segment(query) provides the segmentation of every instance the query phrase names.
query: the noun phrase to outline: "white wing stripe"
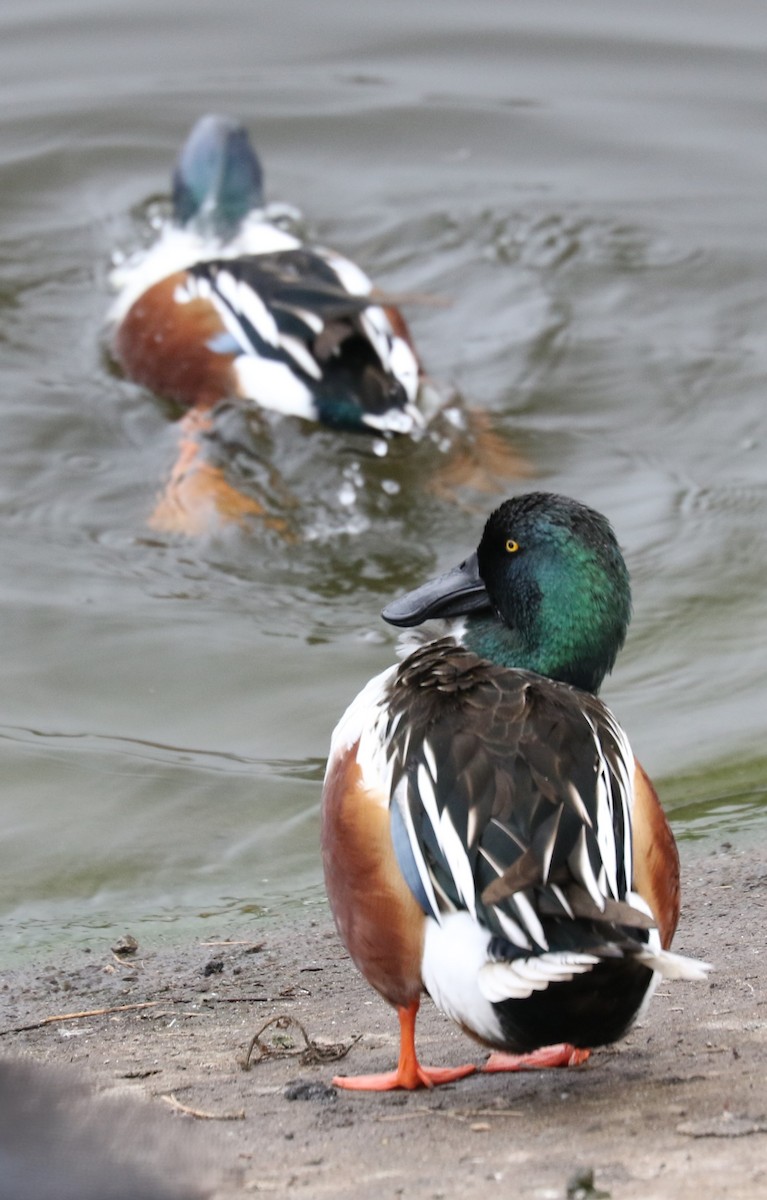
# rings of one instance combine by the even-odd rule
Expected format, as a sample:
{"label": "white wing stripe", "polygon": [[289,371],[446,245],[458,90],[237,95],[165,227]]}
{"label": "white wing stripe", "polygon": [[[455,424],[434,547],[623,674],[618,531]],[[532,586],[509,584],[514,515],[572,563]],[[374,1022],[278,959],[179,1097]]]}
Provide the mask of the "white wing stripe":
{"label": "white wing stripe", "polygon": [[503,931],[506,938],[514,945],[522,949],[532,949],[531,939],[527,936],[521,926],[515,921],[505,912],[494,906],[493,911]]}
{"label": "white wing stripe", "polygon": [[594,827],[593,826],[590,816],[581,796],[572,781],[568,781],[567,786],[571,801],[579,817],[583,824],[590,828]]}
{"label": "white wing stripe", "polygon": [[568,864],[574,875],[583,885],[598,908],[603,912],[605,898],[600,889],[590,861],[586,839],[586,829],[581,826],[575,846],[568,859]]}
{"label": "white wing stripe", "polygon": [[278,330],[273,317],[257,294],[250,287],[238,282],[227,270],[221,270],[216,274],[214,299],[216,291],[225,304],[216,307],[222,308],[229,306],[235,317],[242,314],[250,323],[260,338],[277,348],[279,340]]}
{"label": "white wing stripe", "polygon": [[283,334],[280,339],[280,345],[293,359],[296,364],[308,375],[318,381],[322,379],[322,370],[314,357],[301,340],[291,335]]}
{"label": "white wing stripe", "polygon": [[438,836],[450,871],[460,896],[474,919],[476,919],[476,897],[474,880],[470,862],[464,846],[451,818],[449,811],[446,809],[442,812]]}
{"label": "white wing stripe", "polygon": [[440,817],[434,790],[434,783],[428,771],[423,763],[419,763],[416,775],[416,784],[420,800],[432,826],[436,837],[439,841]]}
{"label": "white wing stripe", "polygon": [[513,902],[523,923],[532,939],[545,950],[548,950],[548,942],[541,923],[532,905],[522,891],[513,894]]}
{"label": "white wing stripe", "polygon": [[560,886],[556,884],[549,884],[553,893],[562,906],[568,917],[574,920],[574,914],[571,906],[565,896]]}
{"label": "white wing stripe", "polygon": [[423,753],[425,761],[431,775],[432,779],[436,781],[438,774],[438,769],[436,760],[433,749],[429,742],[424,739],[423,746]]}

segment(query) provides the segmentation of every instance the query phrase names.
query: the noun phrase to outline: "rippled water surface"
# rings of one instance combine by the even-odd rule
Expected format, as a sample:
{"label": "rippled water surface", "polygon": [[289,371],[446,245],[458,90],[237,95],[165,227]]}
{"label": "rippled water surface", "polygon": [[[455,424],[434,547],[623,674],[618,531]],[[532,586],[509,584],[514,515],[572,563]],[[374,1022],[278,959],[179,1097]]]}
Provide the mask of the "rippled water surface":
{"label": "rippled water surface", "polygon": [[[4,639],[1,727],[3,762],[0,882],[5,952],[39,950],[62,940],[86,944],[96,931],[176,932],[205,913],[220,931],[276,906],[323,903],[317,850],[319,789],[330,730],[349,698],[393,657],[394,635],[377,618],[386,599],[474,547],[487,509],[506,491],[533,486],[570,492],[610,515],[629,558],[636,614],[627,646],[605,692],[662,792],[681,837],[765,837],[765,393],[767,389],[767,10],[759,3],[502,3],[492,0],[266,2],[7,0],[0,12],[0,601]],[[171,161],[194,118],[207,110],[230,111],[248,123],[265,163],[269,196],[299,206],[308,236],[354,256],[389,293],[421,295],[405,310],[429,373],[489,419],[499,442],[527,473],[484,494],[452,475],[438,446],[394,444],[382,458],[365,439],[318,432],[287,420],[254,453],[235,413],[220,450],[244,485],[268,485],[296,534],[289,541],[258,527],[190,542],[149,534],[145,524],[178,437],[164,406],[110,371],[101,340],[112,254],[141,244],[168,189]]]}

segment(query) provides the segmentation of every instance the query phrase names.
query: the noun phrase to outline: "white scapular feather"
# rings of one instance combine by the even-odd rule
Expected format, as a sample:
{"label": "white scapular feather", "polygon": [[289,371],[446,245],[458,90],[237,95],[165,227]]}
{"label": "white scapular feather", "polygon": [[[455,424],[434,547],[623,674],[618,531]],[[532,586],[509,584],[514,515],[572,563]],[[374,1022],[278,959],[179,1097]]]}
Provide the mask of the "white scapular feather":
{"label": "white scapular feather", "polygon": [[220,270],[216,277],[216,289],[235,313],[246,318],[262,339],[275,347],[279,344],[279,334],[275,319],[258,294],[244,282],[236,280],[228,271]]}
{"label": "white scapular feather", "polygon": [[423,755],[427,766],[433,780],[436,780],[438,776],[438,768],[435,755],[431,744],[426,740],[423,741]]}
{"label": "white scapular feather", "polygon": [[360,323],[366,335],[373,346],[384,369],[390,370],[390,360],[393,337],[393,332],[390,322],[383,309],[375,304],[365,309],[360,316]]}
{"label": "white scapular feather", "polygon": [[574,919],[574,914],[571,906],[560,886],[556,884],[549,884],[551,890],[561,905],[566,914],[569,918]]}
{"label": "white scapular feather", "polygon": [[509,914],[503,911],[498,907],[494,907],[493,911],[503,931],[504,935],[513,945],[523,949],[532,949],[532,941],[525,933],[521,926],[509,916]]}
{"label": "white scapular feather", "polygon": [[568,782],[567,786],[572,803],[582,823],[590,829],[592,826],[592,822],[587,809],[580,794],[575,786],[572,782]]}
{"label": "white scapular feather", "polygon": [[351,294],[360,296],[367,295],[372,291],[372,282],[359,266],[343,256],[333,251],[317,247],[316,252],[325,260],[335,273],[342,287]]}
{"label": "white scapular feather", "polygon": [[549,944],[538,916],[533,906],[522,891],[513,894],[513,901],[517,909],[520,918],[533,941],[547,951]]}
{"label": "white scapular feather", "polygon": [[617,859],[611,799],[607,764],[600,753],[600,765],[596,783],[596,835],[604,872],[600,872],[600,886],[613,898],[618,898]]}
{"label": "white scapular feather", "polygon": [[442,813],[437,834],[452,877],[458,890],[459,895],[468,909],[472,917],[476,920],[476,896],[474,880],[470,862],[462,841],[456,830],[449,812],[446,808]]}
{"label": "white scapular feather", "polygon": [[291,356],[296,364],[308,375],[318,381],[322,379],[322,371],[319,364],[301,340],[291,335],[283,334],[280,340],[281,348]]}
{"label": "white scapular feather", "polygon": [[324,323],[321,317],[307,308],[295,306],[292,310],[295,314],[297,318],[316,334],[321,333],[324,327]]}
{"label": "white scapular feather", "polygon": [[574,847],[568,859],[568,864],[574,875],[585,887],[596,906],[602,911],[604,910],[605,897],[600,889],[590,861],[586,839],[586,827],[581,827]]}
{"label": "white scapular feather", "polygon": [[440,831],[440,817],[434,789],[434,781],[426,767],[423,763],[419,763],[416,775],[416,782],[419,800],[433,828],[435,834],[439,839]]}

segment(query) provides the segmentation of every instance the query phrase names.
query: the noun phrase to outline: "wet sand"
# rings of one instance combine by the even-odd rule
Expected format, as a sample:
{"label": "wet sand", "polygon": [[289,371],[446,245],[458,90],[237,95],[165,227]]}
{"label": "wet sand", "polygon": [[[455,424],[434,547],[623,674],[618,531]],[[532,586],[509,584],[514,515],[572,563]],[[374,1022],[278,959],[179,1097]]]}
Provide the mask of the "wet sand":
{"label": "wet sand", "polygon": [[[340,944],[325,909],[315,920],[262,921],[241,929],[222,929],[220,944],[150,947],[116,955],[108,944],[63,953],[42,964],[5,973],[0,994],[0,1053],[66,1069],[65,1079],[87,1084],[107,1118],[118,1097],[147,1120],[173,1160],[153,1168],[175,1178],[179,1156],[203,1164],[193,1172],[198,1182],[209,1179],[216,1196],[395,1197],[436,1200],[484,1194],[541,1200],[609,1196],[620,1200],[754,1198],[767,1195],[767,866],[763,852],[724,845],[715,850],[683,846],[684,909],[674,949],[714,962],[716,969],[708,984],[662,983],[644,1022],[620,1044],[597,1052],[582,1068],[510,1075],[481,1075],[427,1093],[347,1094],[330,1087],[333,1074],[388,1070],[397,1060],[397,1018],[359,977]],[[427,1064],[482,1063],[486,1056],[425,1001],[419,1021],[418,1049]],[[278,1019],[260,1038],[273,1051],[262,1057],[257,1044],[249,1071],[241,1066],[250,1041],[264,1023]],[[128,1124],[120,1153],[142,1157],[144,1138]],[[52,1021],[61,1015],[101,1009],[103,1013]],[[348,1054],[336,1063],[327,1060],[349,1046]]]}

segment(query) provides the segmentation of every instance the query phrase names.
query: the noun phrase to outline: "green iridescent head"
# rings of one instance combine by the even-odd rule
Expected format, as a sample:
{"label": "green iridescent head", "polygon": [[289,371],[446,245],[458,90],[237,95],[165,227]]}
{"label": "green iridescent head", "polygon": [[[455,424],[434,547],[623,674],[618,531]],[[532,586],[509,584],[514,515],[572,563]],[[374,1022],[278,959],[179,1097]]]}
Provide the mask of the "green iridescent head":
{"label": "green iridescent head", "polygon": [[499,665],[528,669],[596,693],[624,642],[631,612],[629,574],[611,526],[602,515],[580,503],[558,495],[536,492],[506,500],[489,518],[476,553],[453,571],[386,607],[383,616],[393,624],[412,625],[431,618],[465,616],[463,644]]}

